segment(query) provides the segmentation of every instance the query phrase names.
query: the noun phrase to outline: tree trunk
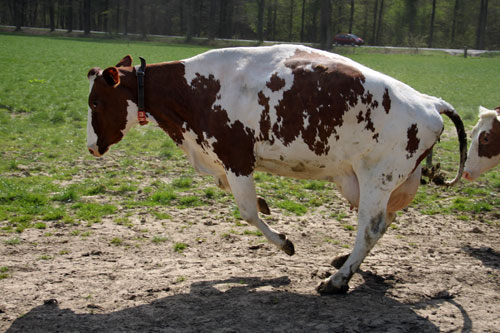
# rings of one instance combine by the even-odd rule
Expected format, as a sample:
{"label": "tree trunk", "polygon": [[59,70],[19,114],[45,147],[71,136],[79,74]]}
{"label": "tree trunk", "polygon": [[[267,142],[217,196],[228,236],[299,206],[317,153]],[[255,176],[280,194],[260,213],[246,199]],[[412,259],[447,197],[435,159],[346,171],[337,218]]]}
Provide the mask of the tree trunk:
{"label": "tree trunk", "polygon": [[432,5],[431,19],[430,26],[429,34],[428,47],[432,49],[433,41],[434,28],[435,16],[436,4],[436,0],[433,0]]}
{"label": "tree trunk", "polygon": [[231,38],[232,34],[232,22],[233,8],[234,4],[232,0],[223,0],[225,1],[221,1],[220,14],[219,31],[219,35],[224,38]]}
{"label": "tree trunk", "polygon": [[91,0],[84,0],[83,3],[83,21],[84,31],[84,35],[90,35],[91,27]]}
{"label": "tree trunk", "polygon": [[[196,13],[197,11],[196,17],[194,21],[194,27],[195,25],[194,32],[195,36],[200,37],[202,34],[202,24],[203,18],[204,4],[203,0],[200,0],[196,1],[194,1],[193,5],[197,3],[198,2],[199,6],[197,8]],[[193,7],[193,11],[195,8]]]}
{"label": "tree trunk", "polygon": [[184,15],[184,0],[179,0],[178,6],[179,14],[179,19],[180,24],[179,29],[179,31],[182,35],[184,32],[185,23],[184,20],[185,20]]}
{"label": "tree trunk", "polygon": [[263,42],[264,38],[263,31],[264,12],[265,6],[265,0],[257,0],[258,8],[258,19],[257,30],[258,40],[261,42]]}
{"label": "tree trunk", "polygon": [[137,16],[139,23],[138,21],[140,31],[143,39],[146,39],[147,32],[146,30],[145,17],[144,12],[145,14],[145,8],[144,10],[145,4],[145,0],[138,0],[138,9]]}
{"label": "tree trunk", "polygon": [[349,33],[352,34],[352,29],[354,18],[354,12],[355,4],[354,0],[351,0],[350,12],[349,29]]}
{"label": "tree trunk", "polygon": [[453,46],[455,42],[456,28],[457,22],[457,18],[458,12],[460,5],[460,0],[455,0],[455,3],[453,13],[452,23],[451,40],[451,45]]}
{"label": "tree trunk", "polygon": [[119,33],[120,29],[120,23],[121,9],[121,5],[120,7],[121,2],[120,0],[116,0],[116,5],[115,20],[114,31],[115,33]]}
{"label": "tree trunk", "polygon": [[332,35],[331,30],[331,18],[332,8],[330,0],[321,0],[321,5],[320,28],[320,40],[321,48],[328,51],[331,47],[332,42],[331,35]]}
{"label": "tree trunk", "polygon": [[481,0],[480,5],[480,11],[477,29],[476,40],[476,49],[484,49],[484,38],[486,30],[487,20],[488,0]]}
{"label": "tree trunk", "polygon": [[38,6],[38,2],[35,1],[33,5],[34,5],[34,7],[32,13],[31,18],[29,18],[30,24],[32,26],[37,26],[37,22]]}
{"label": "tree trunk", "polygon": [[305,12],[305,0],[303,0],[302,3],[301,23],[300,41],[300,42],[304,42],[304,30]]}
{"label": "tree trunk", "polygon": [[68,3],[68,7],[66,12],[67,18],[67,32],[70,33],[72,32],[73,28],[73,0],[69,0]]}
{"label": "tree trunk", "polygon": [[50,28],[50,32],[56,30],[56,21],[54,9],[54,0],[49,0],[49,14]]}
{"label": "tree trunk", "polygon": [[186,42],[191,42],[192,38],[193,30],[193,0],[185,0],[186,8],[186,19],[187,23],[186,28]]}
{"label": "tree trunk", "polygon": [[227,38],[232,38],[233,34],[233,20],[234,4],[234,0],[227,0],[228,3],[227,8],[227,20],[226,24]]}
{"label": "tree trunk", "polygon": [[225,30],[226,21],[227,1],[225,1],[221,0],[220,4],[219,19],[218,36],[224,38],[226,37]]}
{"label": "tree trunk", "polygon": [[57,11],[55,11],[55,14],[57,19],[56,21],[55,19],[54,30],[57,28],[61,28],[65,27],[65,15],[63,8],[65,8],[65,0],[58,0],[57,3]]}
{"label": "tree trunk", "polygon": [[216,22],[217,22],[216,18],[217,0],[211,0],[210,2],[209,19],[208,36],[210,40],[214,39],[216,35],[216,26],[217,28]]}
{"label": "tree trunk", "polygon": [[378,0],[375,0],[374,10],[373,13],[374,13],[373,18],[372,36],[371,40],[373,45],[376,44],[376,34],[377,20],[378,4]]}
{"label": "tree trunk", "polygon": [[277,0],[274,0],[273,8],[273,12],[272,29],[273,33],[272,34],[272,38],[274,42],[276,39],[276,29],[277,15],[277,11],[278,7]]}
{"label": "tree trunk", "polygon": [[313,7],[312,27],[312,31],[311,33],[313,42],[318,42],[318,11],[320,10],[321,6],[320,0],[315,0]]}
{"label": "tree trunk", "polygon": [[13,0],[12,9],[13,7],[14,17],[14,21],[15,27],[16,25],[15,31],[20,31],[22,26],[24,25],[25,7],[25,0]]}
{"label": "tree trunk", "polygon": [[384,4],[384,0],[380,0],[379,12],[378,17],[377,27],[375,43],[376,45],[380,45],[383,25],[383,14]]}
{"label": "tree trunk", "polygon": [[365,0],[364,7],[363,21],[362,36],[363,38],[367,39],[368,34],[368,30],[369,12],[370,12],[369,7],[367,2]]}
{"label": "tree trunk", "polygon": [[128,20],[129,16],[130,0],[126,0],[124,1],[123,20],[123,32],[124,36],[127,36],[128,34]]}
{"label": "tree trunk", "polygon": [[104,3],[103,22],[103,31],[107,33],[109,33],[109,26],[108,28],[109,20],[109,0],[105,0]]}
{"label": "tree trunk", "polygon": [[409,33],[410,36],[414,35],[416,32],[415,33],[416,28],[415,23],[417,15],[418,1],[419,0],[406,0],[406,17],[408,21]]}
{"label": "tree trunk", "polygon": [[11,21],[10,20],[11,25],[15,26],[17,25],[16,18],[16,5],[17,1],[15,0],[10,0],[7,2],[10,15]]}
{"label": "tree trunk", "polygon": [[289,26],[289,32],[288,41],[290,41],[292,40],[293,30],[293,24],[294,6],[294,0],[290,0],[290,9]]}
{"label": "tree trunk", "polygon": [[149,32],[149,33],[153,34],[157,34],[158,33],[157,28],[158,30],[158,25],[156,21],[156,15],[158,11],[156,2],[150,2],[149,11],[149,21],[148,26],[150,27]]}

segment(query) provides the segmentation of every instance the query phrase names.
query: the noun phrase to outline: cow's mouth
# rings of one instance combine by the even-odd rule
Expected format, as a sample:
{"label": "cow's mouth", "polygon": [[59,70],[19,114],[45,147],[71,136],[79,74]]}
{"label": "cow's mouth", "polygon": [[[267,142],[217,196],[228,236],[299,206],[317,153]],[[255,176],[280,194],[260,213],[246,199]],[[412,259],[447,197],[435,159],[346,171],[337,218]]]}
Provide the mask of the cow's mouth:
{"label": "cow's mouth", "polygon": [[104,149],[96,149],[93,147],[88,147],[88,149],[91,155],[93,155],[95,157],[100,157],[106,153],[108,151],[109,147],[105,147]]}
{"label": "cow's mouth", "polygon": [[472,173],[468,172],[469,171],[464,171],[463,176],[463,178],[469,181],[473,181],[476,177],[473,176]]}

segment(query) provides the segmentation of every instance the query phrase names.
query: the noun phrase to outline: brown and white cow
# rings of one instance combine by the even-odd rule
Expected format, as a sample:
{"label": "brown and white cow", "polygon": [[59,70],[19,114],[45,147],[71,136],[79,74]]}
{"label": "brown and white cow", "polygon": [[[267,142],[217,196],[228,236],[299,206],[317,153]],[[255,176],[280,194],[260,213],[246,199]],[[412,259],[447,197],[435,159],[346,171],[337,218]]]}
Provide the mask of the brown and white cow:
{"label": "brown and white cow", "polygon": [[468,157],[465,165],[465,169],[463,174],[464,178],[470,181],[474,180],[500,163],[500,107],[498,107],[494,110],[489,110],[483,107],[479,107],[479,120],[473,129],[472,133],[471,144],[468,153]]}
{"label": "brown and white cow", "polygon": [[[269,47],[230,48],[210,51],[186,60],[147,65],[145,72],[145,107],[147,119],[164,130],[186,154],[195,169],[201,173],[214,176],[216,183],[232,192],[244,220],[260,229],[269,241],[290,255],[294,254],[294,246],[285,236],[274,230],[259,218],[257,198],[253,177],[254,171],[263,171],[290,177],[333,181],[349,202],[358,209],[358,232],[351,256],[346,257],[337,273],[318,285],[319,293],[347,292],[349,280],[390,223],[397,211],[407,206],[416,194],[421,172],[420,163],[436,142],[443,130],[442,112],[455,122],[461,143],[461,158],[459,172],[452,184],[461,178],[466,151],[466,139],[461,120],[450,104],[440,99],[422,94],[396,80],[341,56],[302,46],[282,45]],[[88,133],[88,148],[93,155],[101,156],[132,127],[138,124],[138,82],[136,76],[139,66],[132,68],[132,59],[128,55],[116,66],[105,69],[93,68],[88,75],[90,82]]]}

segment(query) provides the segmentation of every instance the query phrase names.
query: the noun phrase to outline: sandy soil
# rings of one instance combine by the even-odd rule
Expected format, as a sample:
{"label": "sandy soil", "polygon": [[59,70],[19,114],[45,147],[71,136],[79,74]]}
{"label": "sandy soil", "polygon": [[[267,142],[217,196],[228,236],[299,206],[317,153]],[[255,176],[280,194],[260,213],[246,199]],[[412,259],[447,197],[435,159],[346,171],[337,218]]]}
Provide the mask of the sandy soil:
{"label": "sandy soil", "polygon": [[[72,227],[59,223],[50,224],[46,230],[29,229],[19,235],[22,243],[9,246],[5,241],[13,235],[0,234],[1,265],[9,267],[10,277],[0,281],[0,331],[15,332],[320,332],[500,332],[500,243],[498,228],[479,221],[462,221],[449,216],[424,216],[411,209],[397,219],[394,228],[390,228],[351,280],[349,294],[333,296],[319,296],[314,289],[320,280],[336,270],[328,264],[336,255],[348,253],[356,232],[345,229],[338,220],[325,218],[320,209],[301,217],[281,215],[276,210],[266,219],[276,229],[287,234],[295,244],[296,254],[291,258],[249,231],[253,227],[235,224],[231,202],[217,204],[210,208],[168,209],[172,220],[159,220],[137,208],[130,218],[133,226],[117,225],[110,217],[89,227]],[[190,245],[182,252],[173,251],[173,247],[178,241]],[[355,215],[352,211],[345,221],[355,225]],[[113,246],[111,239],[121,237],[122,244]],[[164,239],[153,241],[151,234],[162,235]],[[344,203],[338,203],[341,208],[348,210]]]}

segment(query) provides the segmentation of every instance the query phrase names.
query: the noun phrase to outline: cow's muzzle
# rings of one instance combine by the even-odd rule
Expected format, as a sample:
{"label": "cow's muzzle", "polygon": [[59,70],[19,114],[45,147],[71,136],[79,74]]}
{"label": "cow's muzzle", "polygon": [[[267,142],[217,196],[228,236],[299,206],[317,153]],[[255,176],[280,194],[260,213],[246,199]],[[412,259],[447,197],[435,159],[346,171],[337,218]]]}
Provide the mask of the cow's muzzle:
{"label": "cow's muzzle", "polygon": [[106,148],[104,152],[100,152],[100,151],[97,146],[93,145],[95,146],[88,146],[88,149],[91,155],[93,155],[95,157],[101,157],[108,149]]}

